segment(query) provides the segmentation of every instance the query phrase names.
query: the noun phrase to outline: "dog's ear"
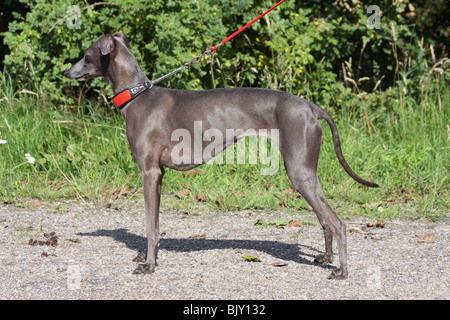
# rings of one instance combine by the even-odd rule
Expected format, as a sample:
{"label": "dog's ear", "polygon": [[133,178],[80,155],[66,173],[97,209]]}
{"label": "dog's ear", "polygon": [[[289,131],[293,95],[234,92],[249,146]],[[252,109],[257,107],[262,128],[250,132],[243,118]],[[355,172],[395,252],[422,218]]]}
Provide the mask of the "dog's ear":
{"label": "dog's ear", "polygon": [[125,34],[120,32],[118,32],[113,35],[113,36],[121,39],[124,43],[128,49],[131,49],[131,47]]}
{"label": "dog's ear", "polygon": [[107,34],[100,39],[100,50],[102,55],[107,55],[114,51],[115,45],[115,41],[113,37],[109,34]]}

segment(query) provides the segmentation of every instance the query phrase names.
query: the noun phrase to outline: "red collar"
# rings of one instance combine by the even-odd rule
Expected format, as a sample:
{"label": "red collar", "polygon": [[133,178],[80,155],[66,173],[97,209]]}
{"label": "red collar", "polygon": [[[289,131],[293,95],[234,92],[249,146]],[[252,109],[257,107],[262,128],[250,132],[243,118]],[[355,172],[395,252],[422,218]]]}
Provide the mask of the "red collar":
{"label": "red collar", "polygon": [[128,88],[122,91],[113,97],[112,99],[117,108],[121,109],[140,94],[153,86],[152,82],[148,81],[145,82]]}

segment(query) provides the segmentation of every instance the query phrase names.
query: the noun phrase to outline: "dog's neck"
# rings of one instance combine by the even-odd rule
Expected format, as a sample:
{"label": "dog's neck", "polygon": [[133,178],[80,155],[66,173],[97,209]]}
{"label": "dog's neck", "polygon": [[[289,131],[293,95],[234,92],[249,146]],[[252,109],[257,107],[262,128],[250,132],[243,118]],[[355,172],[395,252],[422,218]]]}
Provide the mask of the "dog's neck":
{"label": "dog's neck", "polygon": [[[136,60],[134,56],[130,53],[125,53],[126,57],[119,59],[116,57],[110,62],[105,76],[108,80],[112,88],[115,95],[119,93],[127,88],[134,86],[149,80],[139,65],[137,61],[134,63],[129,63],[130,58]],[[121,61],[128,61],[127,63],[121,63]]]}

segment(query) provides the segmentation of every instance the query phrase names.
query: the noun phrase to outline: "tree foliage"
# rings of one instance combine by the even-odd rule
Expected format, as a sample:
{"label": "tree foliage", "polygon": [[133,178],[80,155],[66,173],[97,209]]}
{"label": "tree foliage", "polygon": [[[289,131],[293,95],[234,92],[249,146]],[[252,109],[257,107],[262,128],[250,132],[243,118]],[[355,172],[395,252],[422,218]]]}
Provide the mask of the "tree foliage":
{"label": "tree foliage", "polygon": [[[369,5],[357,0],[328,2],[307,0],[301,1],[288,1],[217,51],[216,55],[167,80],[165,86],[182,89],[202,89],[237,86],[258,86],[281,89],[333,105],[333,97],[351,92],[370,92],[376,89],[386,89],[398,82],[401,68],[409,63],[409,72],[416,73],[419,79],[435,52],[441,52],[448,36],[448,28],[429,21],[428,17],[440,17],[438,10],[443,14],[448,11],[445,1],[386,1],[377,1],[381,11],[380,28],[368,28],[367,21],[371,14],[366,12]],[[28,10],[25,17],[16,12],[14,21],[9,24],[9,30],[2,35],[10,51],[4,58],[5,69],[18,82],[36,88],[57,102],[72,103],[82,94],[99,97],[99,90],[111,95],[107,82],[99,79],[83,84],[78,84],[63,77],[63,72],[79,59],[86,48],[104,34],[122,31],[128,36],[133,52],[150,79],[166,74],[218,42],[274,4],[272,0],[152,0],[114,0],[110,2],[97,2],[90,0],[20,0]],[[80,10],[80,29],[69,27],[75,17],[68,8],[76,4]],[[418,32],[434,29],[433,38],[423,40]],[[412,3],[422,2],[434,8],[419,8]],[[433,54],[423,48],[430,43],[435,45]]]}

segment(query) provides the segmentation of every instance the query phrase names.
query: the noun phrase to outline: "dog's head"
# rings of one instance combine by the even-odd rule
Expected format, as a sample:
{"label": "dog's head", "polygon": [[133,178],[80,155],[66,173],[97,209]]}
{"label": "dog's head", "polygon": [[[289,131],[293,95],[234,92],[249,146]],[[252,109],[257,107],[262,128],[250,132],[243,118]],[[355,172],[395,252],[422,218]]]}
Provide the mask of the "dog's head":
{"label": "dog's head", "polygon": [[80,81],[91,79],[102,76],[107,77],[111,59],[115,59],[120,49],[119,45],[131,49],[127,37],[122,33],[116,33],[113,35],[108,34],[103,36],[98,40],[92,44],[89,48],[85,50],[83,58],[66,71],[63,73],[66,77]]}

